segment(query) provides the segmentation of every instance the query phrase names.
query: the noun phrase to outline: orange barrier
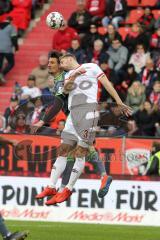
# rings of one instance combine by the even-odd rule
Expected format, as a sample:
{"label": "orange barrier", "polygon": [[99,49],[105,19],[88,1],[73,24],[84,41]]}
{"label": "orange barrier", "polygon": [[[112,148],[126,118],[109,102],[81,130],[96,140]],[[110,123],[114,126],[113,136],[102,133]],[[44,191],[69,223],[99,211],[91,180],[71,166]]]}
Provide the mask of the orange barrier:
{"label": "orange barrier", "polygon": [[[57,149],[60,143],[60,139],[58,137],[23,135],[14,135],[6,134],[2,136],[4,136],[8,139],[14,139],[19,142],[18,147],[14,148],[7,144],[1,144],[0,149],[0,175],[21,176],[34,176],[49,177],[51,169],[53,163],[56,158],[57,153]],[[98,149],[101,158],[105,165],[107,172],[111,174],[138,175],[143,173],[143,170],[146,165],[148,160],[150,157],[150,152],[153,141],[160,141],[160,140],[148,139],[117,138],[96,138],[96,148]],[[93,174],[97,173],[94,166],[94,162],[90,162],[86,164],[86,172]]]}

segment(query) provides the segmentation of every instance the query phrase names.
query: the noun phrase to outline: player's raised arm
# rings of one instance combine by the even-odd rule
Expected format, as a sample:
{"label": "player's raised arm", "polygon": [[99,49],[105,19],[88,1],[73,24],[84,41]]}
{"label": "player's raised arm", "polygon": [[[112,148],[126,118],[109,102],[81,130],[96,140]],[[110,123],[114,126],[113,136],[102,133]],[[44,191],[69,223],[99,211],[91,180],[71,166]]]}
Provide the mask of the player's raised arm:
{"label": "player's raised arm", "polygon": [[125,115],[130,116],[132,113],[132,109],[128,106],[123,103],[119,96],[117,92],[114,88],[113,86],[106,76],[107,75],[102,74],[104,75],[101,75],[98,79],[107,91],[114,99],[119,106],[121,106],[122,110],[122,111]]}

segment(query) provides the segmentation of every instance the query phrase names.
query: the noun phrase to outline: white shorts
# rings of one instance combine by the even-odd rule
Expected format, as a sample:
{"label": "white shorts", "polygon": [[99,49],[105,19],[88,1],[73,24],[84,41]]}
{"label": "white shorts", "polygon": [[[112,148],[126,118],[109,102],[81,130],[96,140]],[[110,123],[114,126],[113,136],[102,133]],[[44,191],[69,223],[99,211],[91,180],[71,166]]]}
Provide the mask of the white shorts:
{"label": "white shorts", "polygon": [[65,127],[61,135],[62,141],[67,144],[73,145],[76,143],[84,147],[89,147],[87,146],[92,145],[95,138],[95,127],[97,126],[98,120],[99,115],[97,111],[97,104],[94,104],[93,107],[90,107],[90,112],[88,112],[88,108],[87,104],[84,106],[78,106],[78,108],[75,108],[71,110],[69,115],[66,121]]}

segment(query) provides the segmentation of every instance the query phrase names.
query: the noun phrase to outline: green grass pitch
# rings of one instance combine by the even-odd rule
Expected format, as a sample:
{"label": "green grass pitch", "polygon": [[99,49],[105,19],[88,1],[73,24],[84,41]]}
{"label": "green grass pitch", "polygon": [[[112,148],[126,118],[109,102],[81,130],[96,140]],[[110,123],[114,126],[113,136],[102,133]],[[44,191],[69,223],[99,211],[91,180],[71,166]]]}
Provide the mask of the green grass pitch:
{"label": "green grass pitch", "polygon": [[30,234],[26,240],[83,240],[156,240],[160,239],[160,227],[148,227],[126,226],[118,225],[120,226],[112,225],[88,224],[56,223],[46,222],[12,221],[6,221],[8,228],[13,231],[17,231],[29,230]]}

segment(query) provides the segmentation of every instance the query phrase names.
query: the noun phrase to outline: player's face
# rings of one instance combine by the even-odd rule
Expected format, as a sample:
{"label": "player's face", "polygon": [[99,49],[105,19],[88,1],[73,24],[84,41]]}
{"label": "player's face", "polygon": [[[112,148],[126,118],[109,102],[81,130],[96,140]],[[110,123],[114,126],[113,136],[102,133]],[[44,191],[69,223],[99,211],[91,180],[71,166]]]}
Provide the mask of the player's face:
{"label": "player's face", "polygon": [[67,58],[62,58],[60,61],[60,66],[63,70],[67,71],[71,70],[70,63],[70,58],[69,58],[65,57]]}
{"label": "player's face", "polygon": [[49,58],[48,63],[48,72],[51,74],[55,74],[59,72],[60,71],[59,66],[59,64],[56,58]]}

